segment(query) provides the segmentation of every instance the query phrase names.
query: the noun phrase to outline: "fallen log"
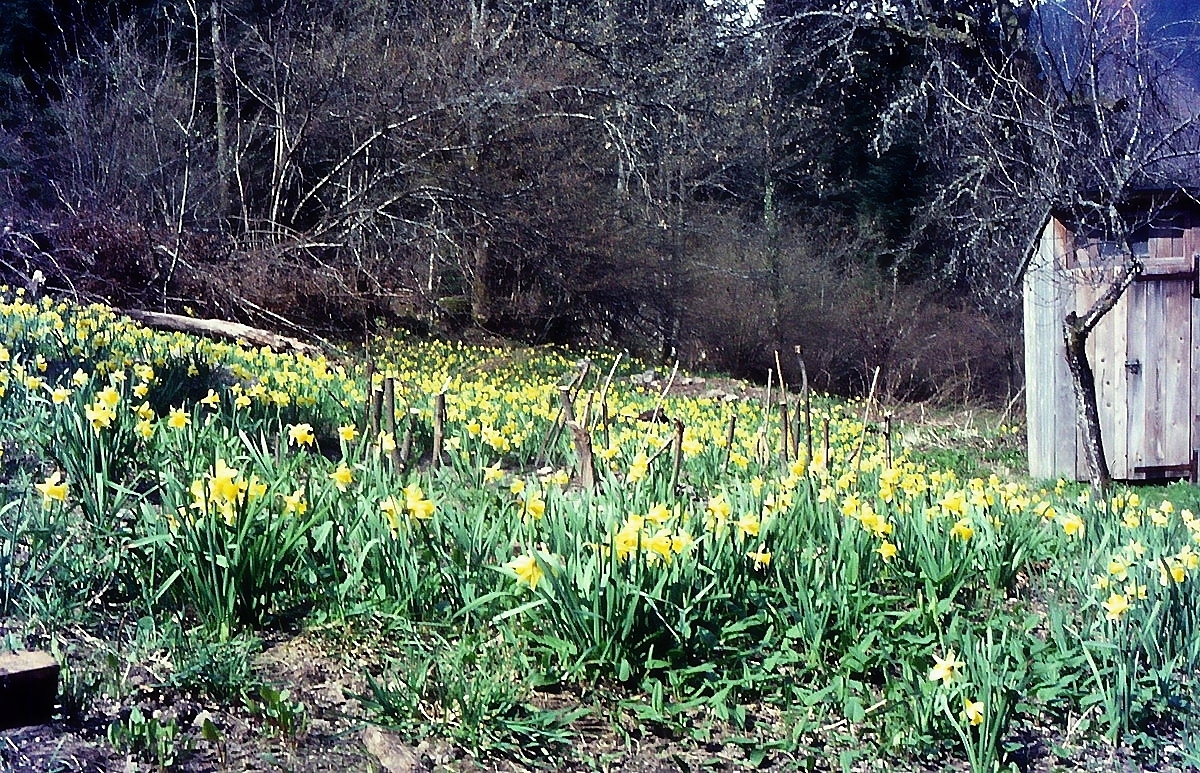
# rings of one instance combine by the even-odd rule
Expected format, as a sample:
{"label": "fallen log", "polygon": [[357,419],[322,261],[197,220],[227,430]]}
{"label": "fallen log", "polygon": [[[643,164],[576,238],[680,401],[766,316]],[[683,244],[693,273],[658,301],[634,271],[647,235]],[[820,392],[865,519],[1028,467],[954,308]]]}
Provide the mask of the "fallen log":
{"label": "fallen log", "polygon": [[173,314],[135,310],[121,310],[119,313],[148,327],[161,330],[213,336],[231,340],[241,340],[258,347],[264,346],[274,350],[316,356],[322,353],[319,347],[265,330],[238,323],[215,319],[200,319]]}

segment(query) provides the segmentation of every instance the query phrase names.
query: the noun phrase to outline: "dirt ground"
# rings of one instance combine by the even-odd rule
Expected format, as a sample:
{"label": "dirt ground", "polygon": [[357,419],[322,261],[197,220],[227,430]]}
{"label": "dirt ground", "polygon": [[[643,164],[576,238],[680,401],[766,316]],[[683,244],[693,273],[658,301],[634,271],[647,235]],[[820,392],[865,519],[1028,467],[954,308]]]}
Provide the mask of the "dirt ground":
{"label": "dirt ground", "polygon": [[[175,718],[191,746],[173,769],[193,773],[216,771],[294,771],[298,773],[373,771],[380,773],[469,773],[488,770],[515,773],[534,770],[625,771],[648,773],[688,770],[733,770],[747,767],[743,750],[720,743],[696,744],[654,735],[635,737],[606,722],[585,716],[573,726],[578,742],[559,758],[535,760],[529,765],[502,759],[475,759],[445,741],[429,739],[416,744],[405,743],[399,735],[369,723],[353,696],[366,690],[365,671],[350,653],[330,655],[317,638],[303,634],[268,647],[257,659],[256,674],[269,683],[288,689],[308,707],[309,719],[305,732],[289,742],[273,736],[270,727],[240,708],[208,704],[188,696],[145,688],[133,699],[146,712]],[[107,737],[107,727],[121,716],[116,702],[100,702],[85,722],[56,721],[52,724],[0,731],[0,771],[19,773],[67,772],[110,773],[156,770],[158,766],[117,754]],[[204,741],[198,728],[206,716],[222,731],[220,742]],[[770,763],[761,769],[784,769]]]}
{"label": "dirt ground", "polygon": [[[418,773],[521,773],[538,770],[680,773],[691,771],[880,771],[905,770],[923,773],[966,770],[965,764],[942,757],[934,760],[880,761],[863,752],[874,743],[855,749],[853,728],[842,727],[837,748],[823,747],[816,740],[805,753],[767,753],[757,765],[748,754],[752,749],[719,740],[699,742],[684,737],[639,733],[618,718],[587,715],[572,726],[577,739],[560,754],[522,764],[505,759],[476,759],[439,738],[408,744],[399,735],[369,723],[354,697],[365,690],[365,666],[372,658],[369,653],[333,652],[319,636],[303,634],[271,645],[256,660],[256,675],[302,699],[310,711],[307,729],[292,741],[281,740],[260,720],[239,707],[219,706],[144,684],[133,699],[145,711],[176,718],[190,747],[172,769],[192,773],[247,771]],[[157,770],[157,766],[116,753],[106,734],[107,726],[120,716],[116,702],[99,703],[84,722],[61,722],[0,732],[0,771],[18,773],[128,773]],[[1069,746],[1069,739],[1051,738],[1032,728],[1022,728],[1010,739],[1017,748],[1013,760],[1019,770],[1034,773],[1083,770],[1111,773],[1142,770],[1179,771],[1196,769],[1178,764],[1154,763],[1105,746]],[[203,740],[198,725],[208,716],[222,732],[219,742]],[[762,716],[759,724],[778,722],[776,717]],[[787,731],[775,725],[773,732]]]}

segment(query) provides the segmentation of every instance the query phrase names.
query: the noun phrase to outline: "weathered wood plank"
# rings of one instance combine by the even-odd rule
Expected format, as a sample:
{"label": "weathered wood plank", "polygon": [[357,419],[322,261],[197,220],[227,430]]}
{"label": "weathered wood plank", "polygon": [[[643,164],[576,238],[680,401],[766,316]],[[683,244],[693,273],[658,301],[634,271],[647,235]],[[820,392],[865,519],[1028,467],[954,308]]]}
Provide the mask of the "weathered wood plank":
{"label": "weathered wood plank", "polygon": [[1144,261],[1144,273],[1150,274],[1189,271],[1192,267],[1190,255],[1186,253],[1184,246],[1184,230],[1173,227],[1160,229],[1151,229],[1148,241],[1148,256]]}
{"label": "weathered wood plank", "polygon": [[1191,292],[1191,283],[1183,280],[1162,282],[1163,294],[1164,327],[1162,336],[1163,366],[1163,386],[1161,410],[1162,420],[1162,444],[1164,464],[1185,464],[1191,459],[1190,432],[1191,418],[1190,400]]}
{"label": "weathered wood plank", "polygon": [[59,664],[49,653],[35,651],[0,654],[0,730],[47,723],[51,720],[58,688]]}
{"label": "weathered wood plank", "polygon": [[[1127,388],[1125,364],[1128,321],[1128,301],[1123,297],[1100,322],[1092,333],[1089,352],[1095,373],[1098,393],[1097,398],[1106,455],[1113,477],[1117,479],[1129,478],[1127,431]],[[1115,282],[1120,272],[1108,271],[1103,279],[1105,283]]]}
{"label": "weathered wood plank", "polygon": [[1169,465],[1166,455],[1164,431],[1164,408],[1167,359],[1163,339],[1167,331],[1164,282],[1146,283],[1146,320],[1144,329],[1145,341],[1144,356],[1142,367],[1145,390],[1145,432],[1144,436],[1146,465]]}
{"label": "weathered wood plank", "polygon": [[[1190,320],[1189,360],[1188,367],[1190,385],[1187,424],[1189,428],[1188,446],[1190,452],[1200,449],[1200,300],[1189,298]],[[1200,222],[1192,213],[1188,213],[1185,224],[1184,255],[1195,264],[1195,259],[1200,250]]]}
{"label": "weathered wood plank", "polygon": [[1132,366],[1126,369],[1127,390],[1127,427],[1128,462],[1130,473],[1135,467],[1147,464],[1145,452],[1145,428],[1146,406],[1145,371],[1143,365],[1146,359],[1146,297],[1150,283],[1134,283],[1127,292],[1128,308],[1127,342],[1126,346],[1127,360]]}
{"label": "weathered wood plank", "polygon": [[1058,474],[1055,461],[1057,416],[1055,399],[1056,353],[1062,348],[1061,316],[1059,312],[1063,291],[1062,280],[1056,269],[1059,256],[1055,241],[1061,230],[1052,219],[1044,231],[1037,250],[1024,277],[1023,309],[1026,337],[1025,351],[1027,426],[1027,441],[1030,475],[1035,478],[1051,478]]}

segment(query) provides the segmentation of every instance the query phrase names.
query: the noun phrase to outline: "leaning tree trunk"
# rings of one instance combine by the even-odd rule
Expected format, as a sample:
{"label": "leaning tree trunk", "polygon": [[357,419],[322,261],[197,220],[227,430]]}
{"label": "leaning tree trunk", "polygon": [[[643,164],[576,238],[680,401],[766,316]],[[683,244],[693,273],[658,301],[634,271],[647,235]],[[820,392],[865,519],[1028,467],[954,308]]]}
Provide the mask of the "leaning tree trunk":
{"label": "leaning tree trunk", "polygon": [[1081,318],[1073,310],[1064,319],[1065,354],[1071,375],[1076,404],[1077,425],[1081,434],[1092,487],[1098,497],[1105,497],[1111,484],[1111,475],[1103,444],[1095,379],[1086,351],[1088,337],[1097,324],[1114,306],[1142,269],[1141,263],[1129,259],[1118,278]]}

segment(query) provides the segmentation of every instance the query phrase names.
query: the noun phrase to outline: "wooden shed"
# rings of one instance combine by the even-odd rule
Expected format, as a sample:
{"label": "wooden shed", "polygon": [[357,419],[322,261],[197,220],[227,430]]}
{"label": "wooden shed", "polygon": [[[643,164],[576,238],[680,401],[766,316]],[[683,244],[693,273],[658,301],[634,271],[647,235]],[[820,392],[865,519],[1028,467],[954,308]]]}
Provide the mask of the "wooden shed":
{"label": "wooden shed", "polygon": [[[1200,206],[1192,197],[1176,196],[1172,202],[1145,215],[1142,226],[1133,231],[1129,244],[1144,266],[1142,273],[1089,336],[1088,354],[1095,376],[1104,447],[1113,477],[1120,480],[1175,478],[1197,479],[1197,460],[1200,447]],[[1120,272],[1125,247],[1108,240],[1101,230],[1052,214],[1045,225],[1023,276],[1024,327],[1029,468],[1032,477],[1087,480],[1088,472],[1077,429],[1075,400],[1065,354],[1063,323],[1068,311],[1086,312]]]}

